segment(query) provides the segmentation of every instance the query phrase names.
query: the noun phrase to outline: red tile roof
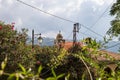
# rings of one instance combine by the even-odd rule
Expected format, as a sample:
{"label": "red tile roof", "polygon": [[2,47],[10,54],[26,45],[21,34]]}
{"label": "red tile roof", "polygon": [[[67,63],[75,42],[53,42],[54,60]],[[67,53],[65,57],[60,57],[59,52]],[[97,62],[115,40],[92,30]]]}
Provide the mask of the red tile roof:
{"label": "red tile roof", "polygon": [[[93,59],[94,58],[97,58],[98,61],[110,60],[110,58],[117,60],[120,60],[120,54],[108,51],[104,50],[102,50],[98,51],[98,53],[96,55],[92,54]],[[64,46],[65,47],[63,48],[67,50],[73,46],[73,42],[65,42]],[[75,43],[81,46],[83,46],[85,45],[81,42],[77,42],[79,43]],[[92,50],[93,49],[89,50],[92,51]]]}
{"label": "red tile roof", "polygon": [[[73,46],[73,42],[65,42],[64,47],[64,49],[68,50],[69,49]],[[75,44],[82,46],[83,46],[83,43],[81,42],[79,42]]]}
{"label": "red tile roof", "polygon": [[98,53],[102,56],[98,56],[97,58],[99,61],[110,60],[108,59],[120,60],[120,54],[108,51],[104,50],[102,50]]}

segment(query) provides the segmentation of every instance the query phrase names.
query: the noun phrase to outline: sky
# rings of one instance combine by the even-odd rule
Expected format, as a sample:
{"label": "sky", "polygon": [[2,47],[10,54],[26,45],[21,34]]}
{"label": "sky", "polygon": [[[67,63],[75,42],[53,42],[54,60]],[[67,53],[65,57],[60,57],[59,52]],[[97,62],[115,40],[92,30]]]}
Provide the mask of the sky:
{"label": "sky", "polygon": [[[70,20],[74,22],[77,22],[89,28],[93,31],[103,36],[106,34],[107,30],[111,27],[110,25],[110,21],[114,19],[114,16],[110,16],[109,14],[110,8],[115,1],[111,0],[20,0],[26,3],[36,7],[39,8],[39,9],[49,13],[60,17],[66,19]],[[11,24],[13,21],[15,24],[15,29],[20,30],[22,29],[20,28],[26,28],[30,31],[28,31],[28,35],[31,36],[32,32],[33,28],[35,32],[35,34],[41,33],[43,37],[55,38],[59,32],[60,30],[63,35],[64,39],[72,39],[73,23],[63,20],[57,18],[44,13],[25,5],[16,0],[0,0],[0,20],[6,22],[4,23]],[[80,26],[79,34],[78,32],[77,35],[77,39],[79,40],[87,37],[91,37],[99,40],[104,39],[87,29],[82,26]]]}

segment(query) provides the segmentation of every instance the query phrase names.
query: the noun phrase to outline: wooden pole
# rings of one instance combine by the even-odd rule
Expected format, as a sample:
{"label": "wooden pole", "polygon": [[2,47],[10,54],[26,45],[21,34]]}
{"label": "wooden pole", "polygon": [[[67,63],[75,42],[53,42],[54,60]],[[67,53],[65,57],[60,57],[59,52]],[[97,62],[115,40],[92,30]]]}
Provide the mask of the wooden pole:
{"label": "wooden pole", "polygon": [[34,47],[34,28],[32,31],[32,50]]}

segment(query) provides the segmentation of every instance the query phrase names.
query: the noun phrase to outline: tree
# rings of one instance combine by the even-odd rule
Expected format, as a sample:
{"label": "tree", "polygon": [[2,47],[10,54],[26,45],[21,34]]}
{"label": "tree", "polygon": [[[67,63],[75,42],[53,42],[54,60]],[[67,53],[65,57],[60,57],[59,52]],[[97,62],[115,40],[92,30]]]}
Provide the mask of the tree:
{"label": "tree", "polygon": [[20,32],[16,32],[18,31],[14,30],[13,26],[10,24],[5,24],[5,23],[0,21],[0,64],[4,59],[6,55],[8,59],[8,61],[7,66],[5,70],[11,72],[13,72],[18,69],[18,63],[22,64],[25,68],[30,68],[28,67],[34,68],[35,60],[34,54],[36,52],[31,49],[31,46],[27,45],[26,42],[28,36],[26,32],[27,32],[27,29],[22,29],[22,31]]}
{"label": "tree", "polygon": [[107,34],[113,37],[113,36],[118,37],[119,37],[120,33],[120,0],[117,0],[116,3],[115,2],[111,8],[110,13],[111,16],[115,16],[115,19],[111,21],[111,26],[112,26],[107,32]]}

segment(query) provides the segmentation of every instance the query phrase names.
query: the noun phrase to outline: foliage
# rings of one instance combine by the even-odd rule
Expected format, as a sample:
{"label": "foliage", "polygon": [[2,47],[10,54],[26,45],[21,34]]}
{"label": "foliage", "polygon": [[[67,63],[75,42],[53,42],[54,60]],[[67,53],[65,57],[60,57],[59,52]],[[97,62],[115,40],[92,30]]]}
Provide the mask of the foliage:
{"label": "foliage", "polygon": [[29,67],[33,68],[35,63],[34,51],[32,51],[31,46],[27,45],[26,46],[27,34],[26,32],[28,31],[26,29],[22,29],[22,31],[21,32],[17,32],[16,29],[15,31],[13,25],[9,24],[5,24],[4,22],[0,22],[0,27],[1,25],[0,32],[0,64],[4,59],[6,55],[8,58],[8,62],[6,66],[8,66],[4,69],[9,72],[13,72],[19,69],[18,67],[18,63],[22,64],[24,67],[28,69],[28,67]]}
{"label": "foliage", "polygon": [[[40,62],[41,63],[37,63],[38,67],[36,73],[34,73],[31,69],[33,68],[28,67],[26,68],[24,64],[24,63],[27,64],[25,61],[28,60],[27,62],[31,60],[27,59],[26,59],[22,65],[21,64],[20,62],[19,66],[19,70],[16,69],[15,72],[11,73],[6,72],[5,68],[6,60],[3,63],[2,61],[0,73],[3,77],[3,75],[9,75],[8,80],[12,80],[14,79],[18,80],[20,79],[24,80],[33,79],[38,80],[42,78],[42,79],[51,80],[62,80],[66,78],[66,80],[87,80],[85,79],[90,80],[90,76],[95,79],[98,80],[106,79],[111,80],[109,79],[115,80],[113,79],[119,80],[120,76],[120,72],[118,69],[115,73],[114,71],[108,75],[109,74],[105,72],[104,69],[107,64],[108,63],[99,63],[96,58],[92,57],[92,55],[99,56],[104,56],[98,53],[100,52],[98,51],[99,47],[96,41],[95,40],[91,40],[89,44],[88,42],[89,42],[88,40],[86,46],[81,47],[81,50],[76,53],[68,53],[66,50],[62,49],[60,51],[55,47],[44,47],[42,48],[38,46],[35,46],[35,50],[34,48],[33,52],[37,53],[35,54],[38,62],[39,60]],[[20,54],[24,53],[24,54],[29,52],[29,47],[27,52],[27,48],[26,46],[26,49],[22,51],[24,52],[18,53]],[[50,70],[47,69],[51,69],[52,72],[46,72]],[[23,43],[22,48],[25,48],[24,45]],[[86,43],[86,40],[84,40],[82,41]],[[7,59],[9,63],[9,56]],[[119,66],[119,65],[117,62],[116,64]],[[88,69],[89,71],[91,73],[88,73]],[[20,46],[21,52],[22,50]],[[42,65],[43,67],[39,66]],[[24,67],[22,66],[23,64],[24,66]],[[53,76],[53,77],[50,76],[54,75]],[[31,63],[30,66],[32,65]],[[86,68],[87,65],[87,70]],[[53,69],[54,67],[54,71]],[[30,54],[29,55],[30,57]]]}
{"label": "foliage", "polygon": [[111,35],[112,36],[117,36],[117,38],[120,34],[120,0],[116,0],[116,4],[115,2],[111,8],[110,13],[112,16],[115,16],[115,19],[111,21],[111,25],[112,27],[108,30],[107,34]]}
{"label": "foliage", "polygon": [[51,70],[52,70],[53,77],[50,77],[45,80],[57,80],[65,75],[66,74],[61,74],[57,76],[54,70],[53,71],[53,67]]}
{"label": "foliage", "polygon": [[[27,38],[27,31],[29,30],[24,29],[23,28],[21,32],[17,32],[17,31],[13,29],[12,25],[6,24],[2,22],[0,22],[0,39],[1,37],[0,44],[0,61],[1,65],[0,72],[0,79],[2,79],[6,80],[7,77],[8,79],[9,80],[34,80],[38,80],[42,79],[51,80],[65,80],[63,79],[70,80],[88,80],[92,79],[99,80],[119,80],[120,78],[120,63],[110,56],[106,54],[106,53],[99,50],[102,47],[100,43],[98,43],[95,39],[87,38],[81,41],[86,45],[83,46],[77,45],[69,50],[68,51],[63,48],[60,49],[54,46],[50,47],[46,46],[45,47],[41,47],[37,45],[34,46],[34,49],[31,48],[31,45],[26,44]],[[105,71],[105,69],[109,63],[108,62],[112,62],[113,63],[118,66],[116,70],[114,71],[109,72]],[[98,59],[99,57],[103,57],[107,59],[108,61],[99,61]],[[7,58],[4,58],[6,57],[7,55]]]}
{"label": "foliage", "polygon": [[[40,76],[42,69],[43,69],[41,65],[40,65],[36,74],[34,74],[31,70],[31,68],[30,68],[27,70],[24,66],[23,67],[20,63],[19,66],[21,70],[18,71],[13,73],[8,73],[4,71],[4,70],[6,66],[5,66],[7,63],[7,56],[4,61],[3,61],[1,65],[0,76],[7,75],[8,76],[7,80],[42,80],[44,79],[40,78]],[[61,74],[57,76],[52,67],[51,69],[53,76],[54,77],[49,77],[45,80],[57,80],[65,75],[63,74]],[[66,75],[66,80],[67,80],[68,77],[69,79],[69,74],[67,77]]]}

